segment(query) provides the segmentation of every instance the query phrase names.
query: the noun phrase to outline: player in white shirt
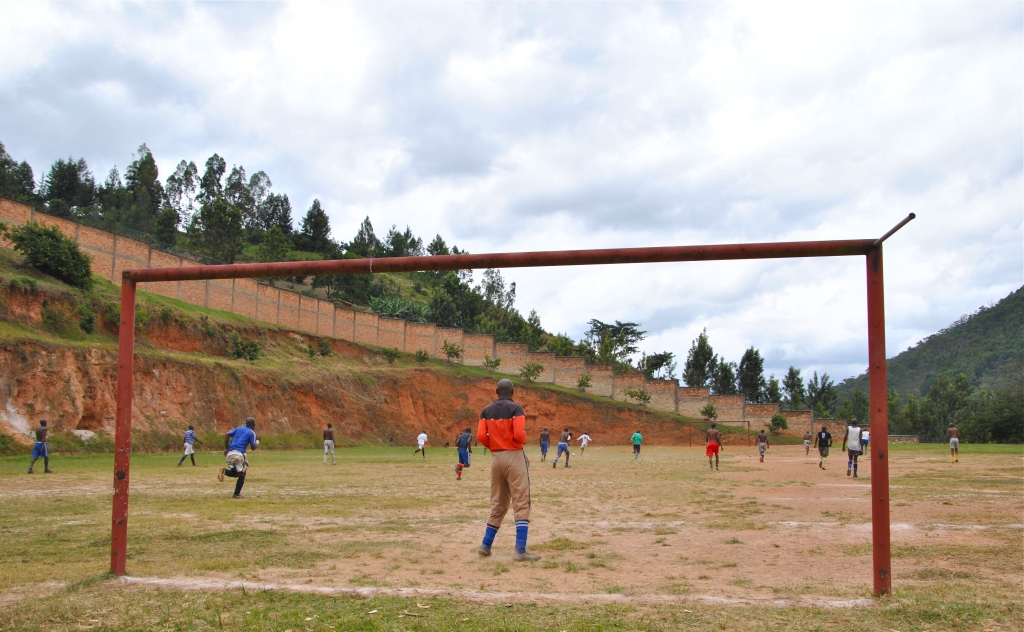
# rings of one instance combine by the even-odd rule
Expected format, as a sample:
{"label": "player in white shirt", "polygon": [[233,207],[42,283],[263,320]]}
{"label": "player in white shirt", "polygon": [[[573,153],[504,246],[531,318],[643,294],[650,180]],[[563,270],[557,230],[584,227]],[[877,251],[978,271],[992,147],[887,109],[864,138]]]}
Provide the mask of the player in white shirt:
{"label": "player in white shirt", "polygon": [[428,438],[425,429],[417,436],[417,442],[418,448],[414,451],[414,455],[417,453],[422,453],[424,459],[425,457],[425,444],[428,440]]}
{"label": "player in white shirt", "polygon": [[862,429],[858,426],[859,421],[855,418],[850,421],[850,425],[847,427],[843,442],[846,446],[848,451],[848,466],[847,475],[851,476],[851,468],[853,478],[858,478],[858,458],[862,453],[863,446],[862,441]]}
{"label": "player in white shirt", "polygon": [[585,449],[589,443],[594,440],[584,431],[578,438],[577,440],[581,441],[581,455],[585,450]]}

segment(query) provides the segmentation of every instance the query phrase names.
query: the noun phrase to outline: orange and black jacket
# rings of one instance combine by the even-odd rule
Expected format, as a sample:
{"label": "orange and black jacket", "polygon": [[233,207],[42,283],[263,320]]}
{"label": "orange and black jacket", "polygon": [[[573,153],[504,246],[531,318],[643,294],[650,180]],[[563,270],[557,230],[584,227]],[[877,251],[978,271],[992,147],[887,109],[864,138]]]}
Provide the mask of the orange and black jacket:
{"label": "orange and black jacket", "polygon": [[482,411],[477,434],[478,441],[493,452],[513,450],[522,450],[527,439],[525,431],[525,414],[523,408],[517,403],[510,399],[501,398],[489,405]]}

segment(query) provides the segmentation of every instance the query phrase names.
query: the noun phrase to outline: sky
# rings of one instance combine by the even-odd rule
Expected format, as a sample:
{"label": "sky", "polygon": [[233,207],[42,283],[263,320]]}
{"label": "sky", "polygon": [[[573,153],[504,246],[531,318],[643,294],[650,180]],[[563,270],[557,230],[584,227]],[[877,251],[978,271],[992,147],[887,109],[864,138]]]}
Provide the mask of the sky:
{"label": "sky", "polygon": [[[182,158],[202,165],[213,152],[251,172],[265,170],[278,193],[288,193],[298,219],[317,197],[331,218],[334,239],[348,241],[368,215],[379,233],[407,225],[427,242],[436,234],[473,253],[879,237],[911,211],[918,217],[885,244],[887,354],[894,355],[962,316],[999,300],[1024,283],[1024,14],[1021,3],[475,3],[113,4],[0,2],[0,139],[14,158],[30,162],[39,180],[56,158],[84,157],[100,182],[114,165],[123,171],[142,142],[153,151],[164,178]],[[781,376],[789,366],[828,373],[838,381],[865,371],[867,357],[864,259],[844,258],[509,270],[523,314],[536,309],[546,330],[580,337],[591,318],[642,323],[645,352],[673,351],[681,367],[694,338],[705,328],[715,351],[733,362],[752,344],[765,356],[766,372]]]}

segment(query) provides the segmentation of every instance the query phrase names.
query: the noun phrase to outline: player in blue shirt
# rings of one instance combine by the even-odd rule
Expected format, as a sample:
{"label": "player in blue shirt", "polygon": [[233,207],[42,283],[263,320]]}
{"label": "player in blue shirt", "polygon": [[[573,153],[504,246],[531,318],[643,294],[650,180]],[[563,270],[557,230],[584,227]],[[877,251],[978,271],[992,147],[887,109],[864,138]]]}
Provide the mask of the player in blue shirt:
{"label": "player in blue shirt", "polygon": [[473,440],[473,435],[470,428],[468,426],[461,435],[456,439],[456,445],[458,452],[458,457],[459,461],[456,468],[457,480],[461,480],[462,470],[470,466],[470,462],[471,444]]}
{"label": "player in blue shirt", "polygon": [[248,417],[245,421],[245,425],[234,429],[225,434],[225,453],[227,468],[221,468],[218,477],[221,482],[227,476],[237,479],[233,496],[234,499],[244,498],[241,493],[243,487],[248,466],[246,451],[250,446],[254,449],[258,447],[259,440],[254,431],[256,420],[252,417]]}
{"label": "player in blue shirt", "polygon": [[179,461],[178,465],[180,468],[186,457],[190,457],[194,468],[196,465],[194,453],[193,443],[203,444],[203,442],[196,437],[193,425],[189,425],[187,430],[184,434],[183,440],[184,442],[184,453],[182,457]]}

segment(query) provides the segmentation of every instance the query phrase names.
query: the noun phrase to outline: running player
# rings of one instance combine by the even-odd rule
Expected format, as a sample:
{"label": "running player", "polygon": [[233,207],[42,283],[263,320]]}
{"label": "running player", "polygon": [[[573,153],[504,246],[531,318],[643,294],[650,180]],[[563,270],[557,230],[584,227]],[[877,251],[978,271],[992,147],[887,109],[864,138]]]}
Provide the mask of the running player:
{"label": "running player", "polygon": [[593,441],[589,435],[584,431],[577,440],[581,441],[581,456],[588,444]]}
{"label": "running player", "polygon": [[565,466],[566,468],[570,467],[569,462],[570,453],[569,448],[569,444],[572,436],[569,430],[568,426],[565,426],[560,436],[559,442],[557,446],[557,452],[555,460],[553,462],[553,468],[557,468],[557,463],[562,454],[565,453]]}
{"label": "running player", "polygon": [[241,492],[244,485],[247,471],[249,466],[246,454],[248,447],[257,448],[259,441],[254,431],[256,420],[252,417],[248,417],[245,421],[245,425],[231,430],[225,434],[225,455],[227,468],[220,468],[218,480],[223,481],[225,476],[237,479],[233,496],[234,500],[244,498]]}
{"label": "running player", "polygon": [[870,436],[869,428],[864,428],[866,429],[862,429],[862,435],[861,439],[862,447],[862,453],[867,454]]}
{"label": "running player", "polygon": [[[719,430],[717,430],[717,423],[713,421],[706,434],[706,455],[709,461],[709,469],[714,470],[718,470],[719,464],[719,453],[722,448],[722,436]],[[714,459],[714,463],[712,467],[712,456]]]}
{"label": "running player", "polygon": [[334,432],[332,424],[328,422],[327,427],[323,432],[324,448],[324,456],[323,458],[325,467],[327,464],[327,457],[329,452],[331,457],[332,465],[336,465],[335,454],[335,449]]}
{"label": "running player", "polygon": [[478,550],[480,556],[490,556],[494,539],[511,504],[514,512],[516,531],[514,561],[539,561],[541,557],[526,550],[531,506],[529,468],[529,463],[522,446],[527,439],[525,428],[525,414],[522,407],[512,399],[514,385],[509,379],[503,379],[498,382],[496,390],[498,399],[483,410],[479,422],[477,438],[481,445],[489,446],[492,452],[491,487],[490,491],[491,509],[486,523],[485,534]]}
{"label": "running player", "polygon": [[803,441],[805,448],[805,455],[809,455],[809,450],[811,445],[812,437],[810,430],[806,430],[803,436]]}
{"label": "running player", "polygon": [[846,430],[843,442],[846,446],[848,451],[848,465],[847,476],[851,476],[851,467],[853,478],[858,478],[858,458],[862,453],[862,448],[861,437],[862,431],[856,418],[852,418]]}
{"label": "running player", "polygon": [[462,470],[470,466],[470,461],[471,445],[473,437],[470,427],[466,427],[463,433],[457,438],[456,443],[458,454],[458,463],[456,467],[457,480],[461,480]]}
{"label": "running player", "polygon": [[190,457],[193,468],[196,466],[193,443],[196,442],[201,444],[204,443],[196,438],[193,425],[189,425],[187,430],[184,434],[183,438],[184,444],[184,453],[179,461],[178,466],[181,467],[186,457]]}
{"label": "running player", "polygon": [[760,462],[764,462],[765,451],[769,448],[769,443],[768,436],[763,428],[762,428],[757,438],[759,448]]}
{"label": "running player", "polygon": [[425,459],[425,444],[428,440],[428,438],[425,430],[422,430],[420,434],[417,437],[417,442],[418,448],[414,451],[414,455],[417,453],[422,453],[423,458]]}
{"label": "running player", "polygon": [[549,430],[546,426],[540,434],[540,438],[541,460],[543,463],[545,461],[549,446],[550,436]]}
{"label": "running player", "polygon": [[638,460],[640,454],[643,438],[639,430],[638,430],[631,436],[630,440],[633,445],[634,460]]}
{"label": "running player", "polygon": [[44,458],[44,473],[54,473],[49,469],[48,462],[48,441],[47,443],[48,434],[47,419],[40,419],[40,424],[35,430],[36,442],[33,448],[32,455],[32,460],[28,469],[28,473],[32,475],[35,462],[40,458]]}
{"label": "running player", "polygon": [[824,464],[828,457],[830,447],[832,443],[832,436],[828,431],[826,425],[822,425],[821,431],[816,434],[815,439],[815,445],[819,452],[820,457],[819,464],[819,468],[825,470]]}
{"label": "running player", "polygon": [[955,427],[954,423],[950,423],[948,428],[946,437],[948,438],[951,454],[951,462],[958,462],[958,449],[960,440],[959,437],[959,430]]}

